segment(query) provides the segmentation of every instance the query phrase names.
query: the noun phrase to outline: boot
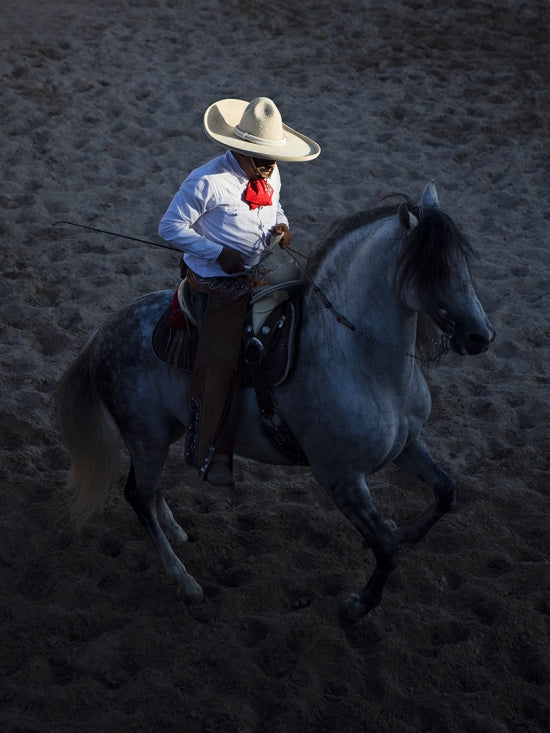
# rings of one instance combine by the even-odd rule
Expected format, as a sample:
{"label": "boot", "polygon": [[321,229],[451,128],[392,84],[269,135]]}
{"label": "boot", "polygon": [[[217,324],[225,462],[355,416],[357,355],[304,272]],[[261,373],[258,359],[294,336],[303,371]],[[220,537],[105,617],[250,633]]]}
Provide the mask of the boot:
{"label": "boot", "polygon": [[206,480],[211,484],[215,486],[234,487],[234,481],[231,468],[231,461],[228,455],[219,454],[214,456],[206,474]]}

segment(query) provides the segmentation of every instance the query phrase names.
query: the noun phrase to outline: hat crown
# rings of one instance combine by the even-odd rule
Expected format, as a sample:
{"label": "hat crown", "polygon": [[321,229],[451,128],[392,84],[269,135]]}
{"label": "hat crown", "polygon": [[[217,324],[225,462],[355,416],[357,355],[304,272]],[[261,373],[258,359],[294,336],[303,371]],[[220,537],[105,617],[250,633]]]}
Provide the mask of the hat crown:
{"label": "hat crown", "polygon": [[236,128],[236,132],[241,137],[243,132],[248,136],[271,143],[280,143],[284,141],[283,125],[281,115],[278,109],[272,100],[266,97],[259,97],[252,100],[246,107]]}

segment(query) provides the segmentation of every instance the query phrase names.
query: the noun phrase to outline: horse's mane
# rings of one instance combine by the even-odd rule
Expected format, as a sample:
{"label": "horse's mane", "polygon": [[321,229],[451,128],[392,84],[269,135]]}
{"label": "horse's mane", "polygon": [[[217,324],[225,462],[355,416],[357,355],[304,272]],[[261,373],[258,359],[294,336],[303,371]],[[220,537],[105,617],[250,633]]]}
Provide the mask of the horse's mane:
{"label": "horse's mane", "polygon": [[[469,242],[450,217],[439,208],[425,208],[413,205],[410,198],[402,194],[390,194],[404,199],[410,212],[420,221],[407,238],[407,242],[401,253],[396,270],[396,289],[401,295],[411,280],[415,280],[421,299],[426,305],[436,300],[435,292],[447,285],[453,263],[453,256],[457,255],[469,261],[473,251]],[[312,251],[308,259],[307,270],[309,276],[313,277],[326,256],[345,235],[357,229],[392,215],[398,216],[398,208],[394,205],[387,205],[334,220],[330,225],[328,235]]]}
{"label": "horse's mane", "polygon": [[443,289],[447,286],[453,266],[453,258],[459,257],[469,262],[473,253],[472,245],[451,218],[439,208],[424,208],[410,205],[409,209],[419,221],[418,225],[407,238],[407,244],[403,249],[398,263],[396,283],[398,292],[403,293],[406,286],[414,279],[422,302],[426,305],[437,303],[437,291]]}
{"label": "horse's mane", "polygon": [[396,206],[386,206],[364,211],[357,212],[345,217],[335,219],[329,224],[327,236],[319,242],[313,249],[308,257],[307,270],[309,275],[313,276],[328,253],[334,248],[335,244],[347,234],[360,228],[397,212]]}

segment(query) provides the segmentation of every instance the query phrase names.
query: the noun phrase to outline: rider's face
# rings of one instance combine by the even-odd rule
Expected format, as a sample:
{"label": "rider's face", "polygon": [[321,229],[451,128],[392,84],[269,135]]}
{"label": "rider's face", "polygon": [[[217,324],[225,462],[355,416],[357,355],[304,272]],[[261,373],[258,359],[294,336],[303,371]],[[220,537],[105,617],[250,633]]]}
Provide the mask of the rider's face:
{"label": "rider's face", "polygon": [[258,172],[262,178],[268,179],[272,174],[276,165],[276,160],[271,160],[259,158],[252,158],[255,167]]}
{"label": "rider's face", "polygon": [[268,179],[272,174],[276,166],[276,161],[248,156],[234,151],[234,154],[239,164],[245,173],[251,178],[261,178]]}

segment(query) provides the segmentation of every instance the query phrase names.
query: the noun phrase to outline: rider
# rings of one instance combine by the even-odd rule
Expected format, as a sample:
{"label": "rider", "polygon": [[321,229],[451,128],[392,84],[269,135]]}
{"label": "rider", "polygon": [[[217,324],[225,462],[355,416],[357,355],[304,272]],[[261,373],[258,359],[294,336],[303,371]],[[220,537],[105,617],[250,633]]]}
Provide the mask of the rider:
{"label": "rider", "polygon": [[249,102],[233,99],[224,99],[213,104],[206,110],[203,121],[206,134],[227,149],[226,153],[191,172],[174,197],[159,225],[159,235],[182,250],[191,292],[191,303],[199,330],[199,345],[192,377],[186,441],[186,461],[200,470],[204,478],[214,485],[233,486],[232,461],[238,414],[239,379],[238,370],[242,331],[250,291],[253,286],[251,271],[261,260],[273,234],[282,234],[281,247],[289,246],[291,238],[288,222],[279,201],[281,183],[277,161],[293,162],[312,160],[320,154],[320,147],[316,142],[283,124],[280,113],[273,101],[265,97],[258,97]]}

